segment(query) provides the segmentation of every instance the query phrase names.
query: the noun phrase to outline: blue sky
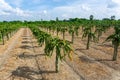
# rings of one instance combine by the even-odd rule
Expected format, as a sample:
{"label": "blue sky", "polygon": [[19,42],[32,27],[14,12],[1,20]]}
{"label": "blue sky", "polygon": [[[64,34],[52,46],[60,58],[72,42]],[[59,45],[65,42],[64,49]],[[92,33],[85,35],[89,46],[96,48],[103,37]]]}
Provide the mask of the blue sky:
{"label": "blue sky", "polygon": [[88,17],[92,14],[97,19],[108,18],[113,15],[115,15],[118,20],[120,17],[120,0],[30,0],[0,0],[0,21],[6,20],[4,21],[15,20],[39,20],[43,19],[44,20],[48,20],[55,19],[57,16],[60,19],[66,19],[78,17],[79,18],[90,18]]}

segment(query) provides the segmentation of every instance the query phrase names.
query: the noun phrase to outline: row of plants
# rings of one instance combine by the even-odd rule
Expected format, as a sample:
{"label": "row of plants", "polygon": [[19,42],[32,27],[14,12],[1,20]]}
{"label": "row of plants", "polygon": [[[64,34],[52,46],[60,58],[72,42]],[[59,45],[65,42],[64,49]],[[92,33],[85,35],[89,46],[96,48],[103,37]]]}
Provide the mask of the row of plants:
{"label": "row of plants", "polygon": [[74,41],[74,37],[75,33],[77,36],[79,31],[81,31],[78,29],[83,29],[81,30],[82,32],[82,38],[86,38],[87,40],[86,45],[86,49],[89,49],[90,45],[90,43],[91,41],[98,42],[103,33],[107,33],[105,32],[111,28],[113,28],[114,32],[114,33],[107,37],[106,36],[106,40],[103,43],[105,42],[112,41],[113,49],[114,47],[113,56],[113,61],[117,59],[118,48],[120,43],[120,33],[119,26],[120,28],[119,23],[120,25],[119,21],[113,20],[115,19],[107,20],[94,20],[92,15],[91,17],[90,15],[90,19],[89,20],[85,20],[84,23],[79,22],[81,23],[79,23],[75,21],[74,23],[74,21],[64,22],[59,21],[53,22],[55,21],[50,22],[46,22],[42,23],[39,24],[39,27],[42,28],[46,29],[47,32],[52,33],[56,32],[56,36],[58,36],[59,32],[61,32],[63,36],[63,40],[65,40],[65,33],[67,32],[72,36],[71,40],[72,44]]}
{"label": "row of plants", "polygon": [[31,26],[30,28],[37,40],[40,46],[45,45],[44,51],[47,57],[48,55],[50,57],[54,54],[52,53],[56,53],[55,56],[56,54],[55,64],[56,72],[60,71],[59,70],[59,61],[65,60],[65,57],[68,56],[70,60],[72,60],[72,56],[73,50],[71,45],[69,41],[65,40],[62,40],[57,37],[53,37],[49,34],[40,30],[38,27]]}
{"label": "row of plants", "polygon": [[[39,21],[31,22],[33,21],[27,22],[28,21],[21,22],[26,26],[30,26],[34,24],[36,26],[38,26],[37,29],[40,28],[40,29],[44,29],[50,33],[56,33],[56,37],[57,36],[61,33],[61,34],[63,37],[63,41],[65,41],[65,33],[67,32],[72,36],[71,41],[73,43],[74,43],[74,39],[75,35],[78,35],[80,31],[82,34],[82,38],[85,38],[87,40],[86,45],[86,49],[89,49],[91,41],[98,42],[103,33],[104,33],[110,29],[111,28],[113,28],[114,32],[111,36],[113,37],[111,37],[109,36],[105,41],[105,42],[108,41],[112,41],[113,46],[114,48],[114,52],[113,56],[117,55],[119,43],[119,40],[120,36],[119,38],[120,33],[119,35],[120,30],[119,29],[120,20],[115,20],[115,17],[113,16],[111,16],[111,19],[104,18],[103,20],[99,20],[93,19],[94,17],[92,14],[89,19],[78,19],[78,18],[67,20],[61,21],[57,19],[56,21],[50,20],[52,21]],[[112,59],[115,60],[118,58],[116,57],[114,58]],[[47,39],[44,39],[44,44],[46,43],[45,40]],[[41,39],[42,42],[43,39]],[[43,38],[45,37],[41,37]]]}
{"label": "row of plants", "polygon": [[13,23],[9,22],[2,22],[4,23],[0,23],[0,39],[2,42],[4,46],[6,40],[9,40],[12,35],[16,32],[18,32],[16,31],[20,28],[20,24]]}

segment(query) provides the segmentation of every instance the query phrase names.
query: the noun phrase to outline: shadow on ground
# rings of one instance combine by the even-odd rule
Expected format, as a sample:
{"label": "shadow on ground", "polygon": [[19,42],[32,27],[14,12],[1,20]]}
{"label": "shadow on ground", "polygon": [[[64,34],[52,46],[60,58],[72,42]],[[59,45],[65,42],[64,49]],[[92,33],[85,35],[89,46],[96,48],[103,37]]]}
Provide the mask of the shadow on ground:
{"label": "shadow on ground", "polygon": [[114,47],[110,44],[100,44],[96,46],[107,47]]}
{"label": "shadow on ground", "polygon": [[36,48],[40,47],[38,46],[33,46],[27,45],[23,45],[21,46],[20,47],[20,48],[25,49]]}
{"label": "shadow on ground", "polygon": [[15,78],[20,78],[32,80],[45,80],[42,75],[43,74],[47,73],[45,74],[51,73],[55,73],[55,71],[44,71],[40,70],[42,71],[37,70],[34,68],[26,66],[21,66],[23,67],[19,67],[15,70],[11,72],[11,74],[10,78],[12,78],[12,80],[17,79]]}
{"label": "shadow on ground", "polygon": [[23,41],[22,40],[22,44],[34,43],[36,43],[36,41],[31,41],[33,42],[29,41],[25,41],[27,40]]}
{"label": "shadow on ground", "polygon": [[96,61],[114,61],[111,59],[96,59]]}
{"label": "shadow on ground", "polygon": [[18,57],[22,59],[26,59],[24,58],[29,59],[30,59],[42,56],[45,56],[45,54],[35,54],[35,55],[28,53],[28,55],[25,51],[24,53],[21,53],[21,54],[16,57]]}
{"label": "shadow on ground", "polygon": [[82,48],[76,48],[75,51],[79,51],[86,50],[88,49]]}
{"label": "shadow on ground", "polygon": [[85,56],[81,56],[79,57],[82,62],[90,63],[94,63],[95,61],[88,58],[88,57]]}

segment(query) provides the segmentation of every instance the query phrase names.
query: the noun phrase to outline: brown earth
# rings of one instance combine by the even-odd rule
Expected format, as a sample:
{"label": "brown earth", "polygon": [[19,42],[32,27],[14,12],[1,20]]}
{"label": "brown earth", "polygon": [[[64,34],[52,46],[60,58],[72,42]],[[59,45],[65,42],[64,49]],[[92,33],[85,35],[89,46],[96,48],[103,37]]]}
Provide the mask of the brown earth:
{"label": "brown earth", "polygon": [[[75,36],[75,39],[73,45],[74,50],[75,54],[73,54],[73,60],[71,63],[68,58],[66,61],[74,70],[75,71],[82,76],[84,80],[120,80],[120,54],[119,56],[120,48],[118,51],[118,57],[117,61],[112,61],[113,51],[113,47],[111,43],[112,42],[107,42],[103,43],[107,37],[113,33],[114,32],[113,28],[110,28],[109,30],[104,33],[103,34],[100,38],[100,41],[98,43],[90,42],[91,43],[90,45],[90,49],[88,50],[86,50],[86,44],[87,40],[86,39],[82,39],[82,32],[83,31],[79,30],[79,36]],[[66,32],[65,35],[65,39],[69,41],[71,41],[71,34],[70,36],[68,32]],[[62,40],[62,34],[59,34],[59,36]],[[52,35],[56,36],[56,33],[53,33],[51,32]],[[42,29],[42,30],[48,32],[44,29]]]}
{"label": "brown earth", "polygon": [[1,45],[0,56],[1,54],[0,60],[1,58],[0,67],[0,80],[80,80],[80,79],[79,75],[76,74],[71,68],[71,67],[64,62],[63,62],[60,64],[61,68],[60,67],[60,72],[58,73],[55,72],[55,56],[46,59],[43,51],[44,45],[43,47],[39,47],[36,40],[33,36],[29,28],[23,28],[19,30],[5,45]]}
{"label": "brown earth", "polygon": [[[73,46],[75,54],[73,54],[73,59],[71,62],[67,57],[65,61],[60,62],[60,72],[58,73],[55,72],[55,54],[50,58],[45,56],[44,53],[44,46],[40,47],[37,42],[29,28],[21,28],[10,40],[5,43],[5,45],[0,45],[0,80],[120,80],[120,54],[119,56],[120,49],[119,49],[117,61],[112,61],[113,49],[113,48],[110,42],[109,42],[102,44],[102,43],[111,32],[112,35],[113,29],[108,30],[106,33],[103,33],[103,36],[101,36],[99,43],[97,43],[91,42],[89,50],[86,50],[86,39],[81,39],[81,32],[80,30],[79,36],[75,36],[75,40],[72,46]],[[71,39],[71,37],[67,32],[65,38],[70,41]],[[62,38],[61,34],[60,33],[59,37]],[[55,36],[56,34],[50,33]]]}

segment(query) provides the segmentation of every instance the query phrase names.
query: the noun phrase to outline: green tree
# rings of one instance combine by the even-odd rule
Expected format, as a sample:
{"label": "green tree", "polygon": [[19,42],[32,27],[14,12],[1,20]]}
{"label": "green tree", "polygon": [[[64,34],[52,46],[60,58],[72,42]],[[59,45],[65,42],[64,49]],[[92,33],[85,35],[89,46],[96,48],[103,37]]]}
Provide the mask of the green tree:
{"label": "green tree", "polygon": [[2,30],[0,31],[3,44],[4,46],[5,42],[4,35],[4,30]]}
{"label": "green tree", "polygon": [[112,45],[114,46],[114,50],[113,59],[112,57],[113,61],[117,60],[118,46],[119,48],[120,42],[120,27],[119,26],[115,26],[114,29],[115,31],[112,35],[108,36],[106,40],[104,41],[112,41]]}
{"label": "green tree", "polygon": [[92,40],[94,40],[95,42],[96,38],[95,34],[96,33],[92,32],[92,26],[85,26],[83,30],[83,33],[82,38],[86,38],[87,36],[87,44],[86,49],[89,49],[91,39]]}
{"label": "green tree", "polygon": [[59,21],[59,19],[60,18],[56,17],[56,21]]}
{"label": "green tree", "polygon": [[52,56],[54,50],[55,50],[56,56],[55,66],[56,68],[56,72],[59,72],[59,60],[63,61],[62,60],[66,57],[65,56],[69,55],[68,56],[71,60],[72,58],[72,56],[71,55],[73,51],[69,42],[64,40],[60,40],[59,38],[50,38],[52,39],[48,39],[47,43],[46,41],[45,49],[44,49],[47,56]]}
{"label": "green tree", "polygon": [[74,23],[70,23],[72,24],[69,24],[69,32],[72,36],[71,40],[72,44],[74,41],[74,36],[77,35],[78,37],[78,32],[79,26]]}
{"label": "green tree", "polygon": [[90,15],[89,19],[92,20],[93,20],[94,16],[92,15]]}
{"label": "green tree", "polygon": [[111,20],[115,20],[115,16],[113,16],[115,15],[111,16]]}
{"label": "green tree", "polygon": [[47,56],[52,56],[54,50],[55,50],[56,56],[56,63],[55,61],[56,72],[60,71],[59,70],[59,60],[61,60],[61,61],[66,58],[64,57],[68,55],[69,58],[72,59],[72,56],[71,55],[73,51],[71,47],[70,42],[66,41],[67,40],[62,40],[58,38],[54,38],[50,35],[42,31],[35,27],[30,27],[30,29],[31,29],[33,33],[36,37],[40,45],[43,45],[45,42],[45,47],[44,52],[45,52]]}
{"label": "green tree", "polygon": [[102,34],[104,30],[104,29],[100,21],[96,24],[95,31],[96,36],[97,35],[98,42],[101,35],[102,37]]}
{"label": "green tree", "polygon": [[65,40],[65,33],[67,30],[67,28],[65,27],[61,27],[61,31],[63,36],[63,40]]}

